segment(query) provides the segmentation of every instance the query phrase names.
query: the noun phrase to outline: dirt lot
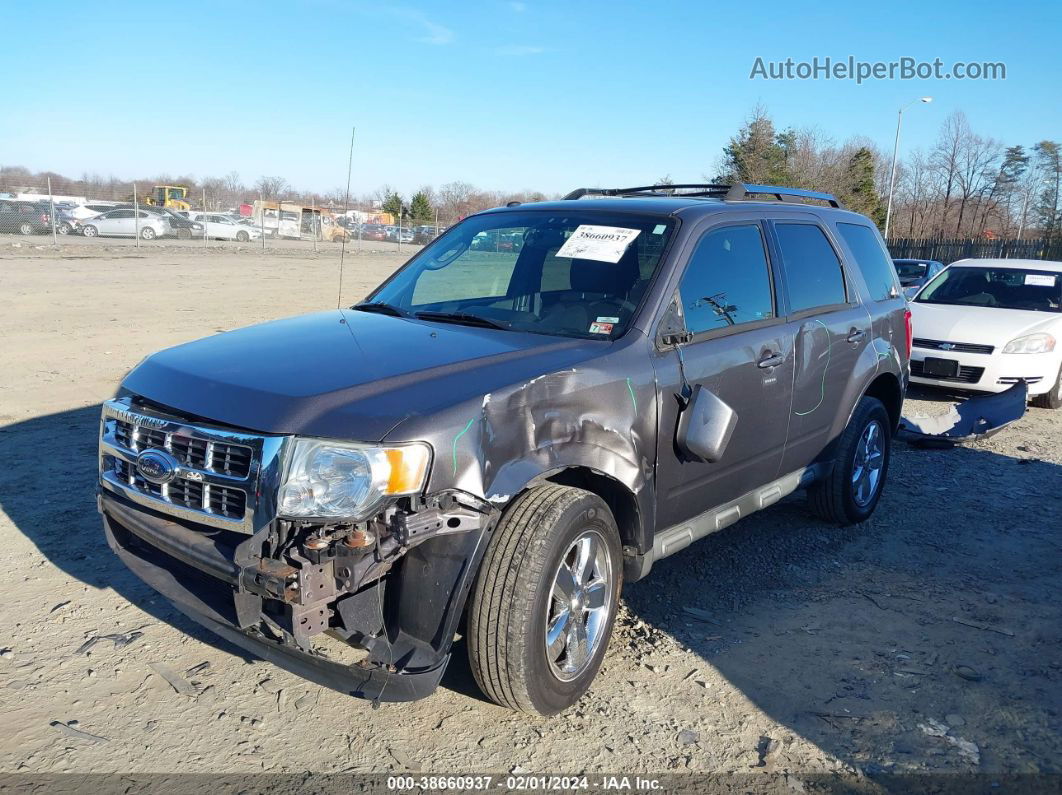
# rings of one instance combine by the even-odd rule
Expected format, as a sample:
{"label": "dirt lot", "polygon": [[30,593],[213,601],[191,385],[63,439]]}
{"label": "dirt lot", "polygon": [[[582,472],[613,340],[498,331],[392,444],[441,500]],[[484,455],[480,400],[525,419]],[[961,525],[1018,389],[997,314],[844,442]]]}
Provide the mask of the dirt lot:
{"label": "dirt lot", "polygon": [[[800,776],[833,771],[1062,772],[1062,414],[1035,409],[1005,434],[963,449],[928,451],[896,444],[890,483],[874,518],[842,531],[813,520],[794,497],[661,563],[648,580],[628,587],[618,628],[596,686],[577,708],[554,720],[533,719],[497,708],[479,696],[459,649],[442,687],[430,700],[372,710],[368,704],[317,687],[264,663],[232,654],[128,574],[104,544],[94,503],[98,406],[129,368],[158,348],[254,322],[336,305],[338,248],[275,247],[263,254],[255,248],[194,244],[70,243],[57,253],[41,238],[0,237],[0,461],[0,539],[8,569],[0,620],[0,707],[4,716],[0,772],[514,771],[543,772],[785,771]],[[348,250],[344,299],[350,304],[401,262],[398,253]],[[180,676],[175,689],[158,671],[160,665]],[[941,397],[932,394],[922,408],[939,409]]]}

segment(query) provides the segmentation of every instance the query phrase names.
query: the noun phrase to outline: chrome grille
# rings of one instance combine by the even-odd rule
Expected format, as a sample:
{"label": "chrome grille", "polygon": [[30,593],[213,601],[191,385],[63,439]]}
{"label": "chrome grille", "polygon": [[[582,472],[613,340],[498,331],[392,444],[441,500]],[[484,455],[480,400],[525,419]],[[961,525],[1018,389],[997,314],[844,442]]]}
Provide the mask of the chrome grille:
{"label": "chrome grille", "polygon": [[250,473],[252,449],[247,446],[215,441],[211,442],[180,431],[170,433],[157,429],[140,426],[121,420],[116,420],[115,437],[131,450],[138,452],[151,448],[164,449],[170,452],[186,467],[244,478]]}
{"label": "chrome grille", "polygon": [[[100,442],[100,480],[102,487],[155,510],[207,525],[251,532],[271,520],[275,511],[275,491],[279,476],[280,456],[287,437],[255,435],[197,423],[135,405],[127,397],[106,402],[103,407]],[[158,484],[144,477],[137,465],[137,457],[149,450],[163,451],[169,455],[174,474],[169,482]]]}
{"label": "chrome grille", "polygon": [[914,337],[912,342],[913,346],[924,349],[938,350],[956,352],[982,354],[991,354],[994,350],[994,346],[981,344],[953,342]]}

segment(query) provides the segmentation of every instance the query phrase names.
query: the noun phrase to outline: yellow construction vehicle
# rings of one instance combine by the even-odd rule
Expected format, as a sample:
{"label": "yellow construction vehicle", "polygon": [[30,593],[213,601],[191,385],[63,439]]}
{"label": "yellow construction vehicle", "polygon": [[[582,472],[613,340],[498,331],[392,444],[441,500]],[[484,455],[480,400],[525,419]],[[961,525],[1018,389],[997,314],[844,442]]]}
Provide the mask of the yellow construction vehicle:
{"label": "yellow construction vehicle", "polygon": [[186,200],[187,188],[182,186],[155,185],[152,193],[144,198],[144,203],[148,205],[171,208],[176,211],[187,211],[191,209],[190,203]]}

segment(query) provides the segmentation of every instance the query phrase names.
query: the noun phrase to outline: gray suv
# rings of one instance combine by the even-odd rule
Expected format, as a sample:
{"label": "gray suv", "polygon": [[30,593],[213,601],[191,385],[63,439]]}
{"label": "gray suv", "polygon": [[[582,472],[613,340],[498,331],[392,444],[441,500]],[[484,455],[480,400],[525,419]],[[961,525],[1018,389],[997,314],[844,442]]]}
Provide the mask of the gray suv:
{"label": "gray suv", "polygon": [[371,700],[410,700],[430,694],[441,680],[456,633],[465,636],[472,671],[487,697],[512,708],[549,716],[568,708],[587,690],[605,654],[623,583],[646,577],[655,562],[804,487],[814,513],[830,523],[855,523],[870,517],[882,493],[908,375],[912,328],[896,275],[875,225],[825,194],[739,183],[576,191],[561,201],[509,206],[473,215],[439,236],[359,304],[233,331],[156,353],[134,368],[102,411],[98,502],[109,545],[133,571],[196,620],[241,647],[324,685]]}

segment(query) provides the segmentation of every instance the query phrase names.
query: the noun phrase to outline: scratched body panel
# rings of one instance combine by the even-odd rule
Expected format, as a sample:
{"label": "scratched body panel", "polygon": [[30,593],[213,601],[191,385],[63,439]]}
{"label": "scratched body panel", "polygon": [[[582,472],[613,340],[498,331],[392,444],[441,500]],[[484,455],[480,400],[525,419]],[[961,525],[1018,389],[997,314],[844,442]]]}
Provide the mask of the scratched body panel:
{"label": "scratched body panel", "polygon": [[601,356],[497,387],[427,416],[412,417],[399,424],[388,436],[386,441],[429,440],[436,454],[427,491],[456,488],[502,506],[533,482],[570,467],[585,467],[623,484],[636,498],[643,524],[652,525],[656,452],[657,392],[652,370],[645,366],[649,342],[636,332],[603,347]]}

